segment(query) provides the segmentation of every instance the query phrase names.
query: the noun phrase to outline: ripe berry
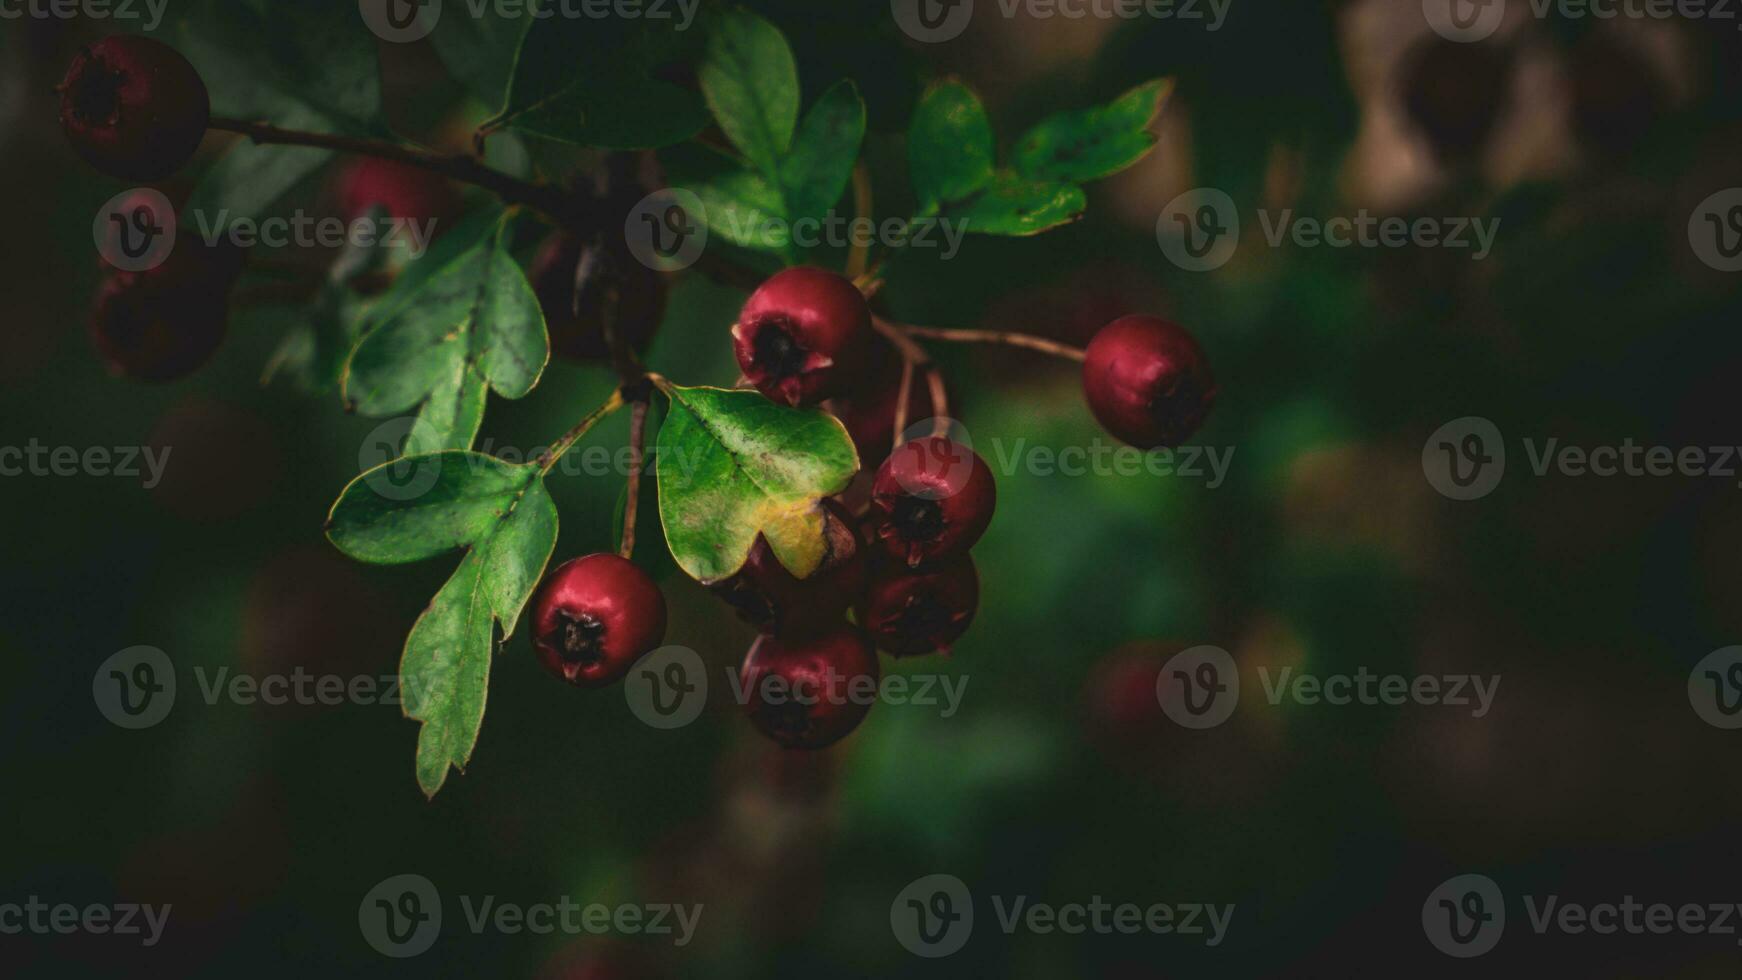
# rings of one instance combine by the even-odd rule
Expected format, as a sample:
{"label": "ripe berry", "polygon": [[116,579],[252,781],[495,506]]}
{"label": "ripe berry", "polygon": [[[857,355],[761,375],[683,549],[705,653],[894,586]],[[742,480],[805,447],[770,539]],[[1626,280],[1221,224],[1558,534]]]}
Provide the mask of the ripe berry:
{"label": "ripe berry", "polygon": [[991,522],[996,502],[996,483],[988,466],[978,454],[945,436],[940,435],[906,442],[882,464],[873,483],[869,527],[890,555],[912,567],[966,553],[982,536]]}
{"label": "ripe berry", "polygon": [[667,618],[664,597],[650,577],[630,561],[611,553],[596,553],[566,563],[548,574],[532,598],[531,639],[541,664],[554,675],[574,685],[591,688],[602,687],[622,678],[636,661],[659,645],[664,637]]}
{"label": "ripe berry", "polygon": [[1428,141],[1436,157],[1445,162],[1461,162],[1479,154],[1499,119],[1511,85],[1512,59],[1508,50],[1496,44],[1457,42],[1434,37],[1407,53],[1399,71],[1404,110]]}
{"label": "ripe berry", "polygon": [[606,326],[621,332],[622,340],[637,353],[646,350],[664,314],[668,290],[663,276],[626,254],[560,231],[544,241],[527,274],[543,309],[553,353],[577,361],[595,361],[609,357]]}
{"label": "ripe berry", "polygon": [[459,193],[452,183],[428,170],[383,158],[364,156],[349,164],[338,174],[337,187],[341,210],[347,221],[354,221],[378,207],[390,218],[420,222],[433,221],[439,226],[459,213],[462,205]]}
{"label": "ripe berry", "polygon": [[940,651],[947,653],[951,645],[965,633],[975,617],[979,599],[979,581],[972,559],[964,556],[943,564],[915,571],[889,567],[875,577],[858,612],[859,624],[870,633],[878,647],[896,656],[914,656]]}
{"label": "ripe berry", "polygon": [[183,377],[201,366],[219,346],[226,333],[228,293],[241,269],[241,253],[232,249],[210,247],[192,236],[183,236],[163,264],[140,272],[117,271],[108,277],[98,289],[90,325],[93,341],[113,374],[149,381],[168,381]]}
{"label": "ripe berry", "polygon": [[875,652],[863,633],[844,624],[832,632],[803,640],[785,639],[767,634],[757,637],[741,667],[740,680],[753,726],[787,748],[820,749],[836,742],[854,730],[867,714],[881,673]]}
{"label": "ripe berry", "polygon": [[826,556],[820,568],[807,579],[796,579],[774,555],[764,539],[759,536],[742,570],[714,587],[715,593],[736,609],[741,619],[765,632],[791,637],[825,632],[841,626],[845,612],[864,587],[866,579],[865,555],[859,541],[857,520],[838,502],[824,499]]}
{"label": "ripe berry", "polygon": [[75,56],[60,88],[62,130],[76,151],[93,167],[112,176],[132,181],[154,181],[168,176],[184,165],[195,153],[207,128],[210,112],[208,92],[196,70],[180,53],[162,43],[141,36],[109,36],[86,47]]}
{"label": "ripe berry", "polygon": [[747,301],[733,330],[735,353],[743,375],[769,399],[794,406],[809,405],[848,391],[869,360],[871,335],[870,313],[863,295],[849,280],[826,270],[802,267],[784,270],[764,282]]}
{"label": "ripe berry", "polygon": [[1112,435],[1138,448],[1149,449],[1178,446],[1202,425],[1213,405],[1217,390],[1206,357],[1196,341],[1179,326],[1155,316],[1130,315],[1117,319],[1099,331],[1087,349],[1083,372],[1084,391],[1094,416]]}

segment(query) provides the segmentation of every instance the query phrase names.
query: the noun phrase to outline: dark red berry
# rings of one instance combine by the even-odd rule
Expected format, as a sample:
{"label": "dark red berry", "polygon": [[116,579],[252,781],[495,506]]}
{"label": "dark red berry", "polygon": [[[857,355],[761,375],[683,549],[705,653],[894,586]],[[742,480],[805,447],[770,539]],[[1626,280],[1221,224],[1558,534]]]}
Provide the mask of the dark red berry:
{"label": "dark red berry", "polygon": [[72,146],[91,166],[114,177],[136,181],[157,181],[177,171],[194,155],[206,131],[210,114],[208,91],[194,68],[180,53],[158,41],[139,36],[111,36],[92,43],[76,54],[60,88],[62,127]]}
{"label": "dark red berry", "polygon": [[714,587],[714,591],[737,611],[742,619],[762,632],[791,637],[826,632],[842,625],[846,611],[866,585],[866,563],[858,532],[858,522],[835,500],[824,500],[826,556],[820,568],[807,579],[797,579],[776,558],[764,539],[759,536],[743,569]]}
{"label": "dark red berry", "polygon": [[1399,76],[1404,111],[1426,139],[1438,159],[1455,164],[1472,158],[1482,150],[1499,119],[1511,86],[1512,60],[1509,50],[1497,44],[1457,42],[1433,36],[1404,55]]}
{"label": "dark red berry", "polygon": [[341,212],[347,220],[354,221],[378,207],[389,217],[409,221],[445,223],[460,212],[462,204],[459,192],[450,181],[426,169],[377,157],[364,156],[357,159],[340,171],[337,181]]}
{"label": "dark red berry", "polygon": [[873,483],[868,528],[889,554],[911,567],[964,554],[981,538],[991,522],[996,503],[996,483],[988,466],[977,453],[941,434],[904,443],[881,466]]}
{"label": "dark red berry", "polygon": [[819,749],[835,743],[855,729],[865,717],[876,694],[881,671],[874,650],[863,633],[844,624],[832,632],[805,639],[787,639],[765,634],[755,640],[741,668],[740,680],[753,726],[787,748]]}
{"label": "dark red berry", "polygon": [[1205,354],[1195,340],[1179,326],[1155,316],[1127,315],[1099,330],[1087,349],[1082,378],[1087,401],[1095,417],[1109,433],[1141,450],[1178,446],[1200,428],[1212,408],[1217,390]]}
{"label": "dark red berry", "polygon": [[117,271],[106,278],[98,289],[90,325],[93,341],[112,373],[145,381],[171,381],[187,375],[205,363],[223,340],[227,329],[228,294],[241,268],[241,252],[224,247],[211,247],[191,235],[181,237],[167,259],[156,267],[139,272]]}
{"label": "dark red berry", "polygon": [[548,574],[532,598],[531,631],[534,648],[542,665],[554,675],[574,685],[591,688],[605,686],[622,678],[634,663],[663,642],[667,619],[664,597],[651,577],[631,562],[611,553],[597,553],[567,562]]}
{"label": "dark red berry", "polygon": [[733,330],[735,354],[744,377],[771,400],[794,406],[809,405],[849,391],[869,360],[872,333],[869,310],[862,293],[848,279],[827,270],[803,267],[786,269],[764,282],[747,301]]}
{"label": "dark red berry", "polygon": [[527,273],[543,310],[553,353],[573,361],[596,361],[608,358],[607,327],[620,332],[622,341],[638,354],[647,348],[664,314],[668,290],[664,277],[629,255],[560,231],[545,240]]}
{"label": "dark red berry", "polygon": [[870,634],[878,647],[896,656],[914,656],[947,650],[969,628],[978,609],[979,583],[973,560],[964,556],[942,564],[915,571],[887,565],[881,574],[875,575],[858,612],[860,625]]}

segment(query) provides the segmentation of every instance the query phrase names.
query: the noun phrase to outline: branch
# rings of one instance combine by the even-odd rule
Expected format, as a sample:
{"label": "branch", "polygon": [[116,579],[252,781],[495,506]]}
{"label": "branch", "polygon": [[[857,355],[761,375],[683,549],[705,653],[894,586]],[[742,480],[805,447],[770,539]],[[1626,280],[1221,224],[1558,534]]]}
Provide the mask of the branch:
{"label": "branch", "polygon": [[584,418],[536,459],[541,468],[541,475],[548,475],[564,454],[597,423],[622,407],[624,403],[622,392],[618,390],[612,393],[605,403]]}
{"label": "branch", "polygon": [[477,186],[493,193],[506,203],[523,205],[541,211],[565,226],[585,226],[593,217],[582,201],[558,188],[530,182],[490,167],[471,156],[434,153],[382,140],[285,129],[265,123],[219,117],[213,117],[209,125],[211,129],[235,133],[247,137],[257,144],[306,146],[377,157],[424,169],[453,180]]}
{"label": "branch", "polygon": [[1032,335],[1012,332],[984,330],[932,328],[901,324],[896,327],[909,336],[958,343],[984,343],[999,344],[1033,350],[1072,361],[1083,362],[1087,355],[1083,349]]}
{"label": "branch", "polygon": [[641,478],[644,460],[644,446],[646,418],[649,411],[648,392],[644,390],[632,408],[630,441],[631,457],[619,555],[625,559],[632,559],[634,550]]}
{"label": "branch", "polygon": [[[907,334],[901,326],[874,315],[872,321],[873,327],[893,343],[904,360],[904,373],[922,369],[926,373],[931,399],[935,433],[942,429],[949,414],[947,389],[942,375],[927,351]],[[906,402],[904,397],[898,402],[896,419],[899,423],[905,420]],[[897,424],[896,443],[898,448],[902,437],[901,426]]]}

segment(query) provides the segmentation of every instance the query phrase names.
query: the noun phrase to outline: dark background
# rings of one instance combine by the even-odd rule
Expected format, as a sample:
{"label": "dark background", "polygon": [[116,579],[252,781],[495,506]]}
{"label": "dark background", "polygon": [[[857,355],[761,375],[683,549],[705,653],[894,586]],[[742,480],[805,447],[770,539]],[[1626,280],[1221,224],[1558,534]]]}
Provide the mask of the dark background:
{"label": "dark background", "polygon": [[[901,201],[904,119],[926,78],[955,72],[982,92],[1005,141],[1048,113],[1099,101],[1158,74],[1179,78],[1154,157],[1091,190],[1087,220],[1033,240],[971,238],[953,261],[914,252],[892,269],[887,308],[911,322],[1027,330],[1077,342],[1123,311],[1174,315],[1210,350],[1222,395],[1198,443],[1236,449],[1229,480],[1001,475],[998,520],[975,554],[985,583],[981,617],[951,658],[891,666],[970,678],[960,715],[882,704],[853,738],[819,757],[784,756],[721,702],[688,729],[657,733],[634,720],[619,691],[579,692],[550,681],[517,635],[495,663],[486,722],[470,770],[426,803],[411,774],[415,728],[392,708],[205,705],[192,670],[391,674],[406,630],[452,566],[362,567],[327,546],[320,524],[378,422],[259,378],[279,328],[241,312],[215,361],[188,381],[153,387],[106,377],[83,326],[97,279],[90,216],[122,186],[83,167],[59,136],[53,88],[78,45],[106,30],[88,21],[0,20],[0,186],[9,233],[0,275],[0,445],[173,446],[163,484],[86,476],[1,478],[0,901],[174,903],[165,941],[150,950],[122,937],[0,936],[0,973],[28,976],[850,976],[1088,977],[1458,975],[1735,976],[1735,936],[1535,936],[1517,896],[1557,894],[1567,901],[1737,902],[1737,735],[1702,723],[1685,693],[1692,664],[1741,635],[1742,492],[1731,477],[1535,477],[1519,440],[1707,447],[1742,443],[1742,278],[1706,268],[1688,246],[1687,219],[1700,200],[1742,181],[1742,36],[1735,22],[1510,22],[1496,71],[1458,67],[1426,82],[1455,106],[1497,99],[1499,118],[1470,161],[1443,164],[1402,109],[1405,67],[1427,32],[1416,3],[1234,2],[1219,32],[1174,21],[1007,21],[985,0],[968,32],[943,46],[905,42],[883,4],[761,3],[797,48],[808,99],[842,73],[861,81],[873,114],[867,157],[890,209]],[[1496,250],[1269,248],[1253,220],[1236,259],[1213,274],[1180,271],[1156,247],[1154,219],[1179,192],[1217,186],[1252,211],[1501,217]],[[1082,406],[1073,367],[1018,352],[941,350],[974,438],[1079,447],[1102,437]],[[677,901],[707,906],[695,944],[465,932],[455,895],[519,902]],[[1499,700],[1484,719],[1449,707],[1270,707],[1258,696],[1258,665],[1324,673],[1500,674]],[[1232,931],[1219,949],[1178,936],[1001,935],[990,895],[1050,902],[1235,902]],[[693,274],[682,277],[649,363],[686,383],[733,383],[726,330],[743,295]],[[1163,656],[1205,642],[1233,652],[1250,691],[1230,724],[1201,733],[1175,727],[1144,700]],[[1443,958],[1422,936],[1421,902],[1443,880],[1469,871],[1494,876],[1509,896],[1510,925],[1498,951],[1472,962]],[[960,876],[976,895],[980,923],[965,950],[940,962],[914,959],[890,935],[889,902],[910,880],[938,871]],[[403,963],[381,958],[358,932],[357,903],[383,877],[423,873],[446,894],[449,925],[433,951]],[[111,653],[143,643],[170,653],[183,690],[167,722],[137,733],[110,726],[92,705],[91,674]],[[1422,477],[1421,445],[1440,424],[1470,414],[1494,420],[1513,455],[1506,480],[1482,501],[1448,501]],[[483,119],[423,47],[383,49],[390,116],[403,133],[434,141]],[[557,363],[524,402],[492,402],[483,437],[505,446],[541,446],[605,395],[609,372]],[[670,641],[695,648],[716,671],[738,660],[752,636],[669,563],[644,546],[672,605]],[[558,559],[610,547],[616,479],[553,480],[563,520]],[[330,208],[330,189],[311,184],[282,207]],[[617,417],[592,439],[619,446],[626,421]]]}

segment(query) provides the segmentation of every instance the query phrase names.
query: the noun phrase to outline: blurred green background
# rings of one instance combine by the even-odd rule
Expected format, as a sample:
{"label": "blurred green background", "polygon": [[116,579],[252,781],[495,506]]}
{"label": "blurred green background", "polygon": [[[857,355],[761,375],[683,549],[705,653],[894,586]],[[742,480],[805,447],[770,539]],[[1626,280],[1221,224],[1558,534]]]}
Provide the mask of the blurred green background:
{"label": "blurred green background", "polygon": [[[204,703],[192,672],[391,674],[405,633],[452,563],[374,569],[346,561],[320,535],[325,514],[380,422],[260,378],[284,321],[240,311],[216,360],[188,381],[154,387],[107,378],[84,331],[98,269],[90,218],[119,187],[78,162],[58,132],[53,89],[73,52],[106,24],[26,18],[0,21],[0,166],[11,235],[0,278],[0,445],[173,447],[164,479],[1,477],[4,683],[0,900],[174,903],[165,939],[151,950],[119,937],[0,935],[0,973],[22,976],[929,976],[1090,977],[1451,975],[1734,976],[1736,942],[1719,936],[1534,936],[1518,906],[1500,950],[1473,964],[1442,958],[1422,938],[1421,901],[1450,875],[1481,871],[1518,893],[1591,901],[1738,901],[1736,740],[1689,709],[1686,678],[1695,661],[1741,636],[1742,493],[1735,479],[1533,476],[1519,440],[1707,447],[1742,443],[1742,278],[1704,266],[1687,242],[1694,207],[1742,174],[1742,40],[1733,21],[1508,20],[1492,71],[1457,61],[1411,74],[1432,41],[1415,2],[1234,2],[1218,31],[1178,20],[1008,19],[987,2],[960,39],[929,46],[904,39],[884,3],[759,3],[798,49],[807,100],[843,74],[859,80],[872,110],[867,152],[882,216],[902,205],[905,116],[927,78],[956,73],[980,90],[1006,139],[1049,113],[1102,101],[1151,76],[1179,78],[1153,158],[1092,190],[1086,220],[1032,240],[971,238],[954,259],[911,249],[892,263],[884,306],[907,322],[1024,330],[1076,342],[1124,311],[1172,315],[1208,348],[1222,392],[1198,443],[1235,451],[1223,485],[1182,478],[1000,474],[998,519],[975,555],[985,587],[979,619],[952,656],[884,667],[968,679],[961,712],[879,704],[856,735],[820,756],[790,756],[761,740],[723,697],[689,728],[655,732],[632,717],[619,690],[582,693],[544,677],[519,635],[499,655],[473,765],[426,803],[411,774],[415,729],[393,706],[275,707]],[[1024,353],[937,348],[974,441],[1086,447],[1100,439],[1070,366]],[[1495,709],[1268,706],[1252,671],[1291,665],[1299,671],[1501,675]],[[1458,250],[1269,247],[1251,216],[1260,208],[1324,217],[1357,213],[1500,218],[1496,250],[1481,262]],[[1234,902],[1233,928],[1215,949],[1189,937],[1001,934],[988,897],[1054,902]],[[470,933],[458,895],[512,902],[702,902],[696,941]],[[692,273],[682,276],[648,363],[685,383],[734,383],[727,331],[743,294]],[[1232,651],[1250,690],[1231,723],[1205,732],[1176,728],[1145,699],[1165,655],[1199,643]],[[403,133],[431,140],[483,118],[424,45],[382,47],[389,117]],[[912,879],[941,871],[969,883],[979,920],[965,950],[936,962],[911,957],[890,933],[890,902]],[[536,449],[609,392],[609,372],[557,362],[525,401],[492,401],[480,444]],[[1446,500],[1422,477],[1421,445],[1442,423],[1473,414],[1495,422],[1514,457],[1499,490],[1477,502]],[[421,958],[389,961],[363,941],[357,903],[384,877],[423,874],[448,898],[443,937]],[[1156,216],[1180,192],[1222,188],[1251,222],[1235,260],[1210,274],[1177,269],[1156,245]],[[160,647],[176,662],[181,693],[168,720],[142,732],[113,727],[93,708],[92,672],[118,649]],[[673,610],[668,640],[697,649],[719,678],[753,636],[663,557],[651,523],[642,538]],[[557,559],[610,548],[617,478],[553,479],[563,519]],[[1469,153],[1442,160],[1405,108],[1411,96],[1494,119]],[[279,208],[331,206],[324,173]],[[627,419],[616,417],[588,442],[620,446]]]}

